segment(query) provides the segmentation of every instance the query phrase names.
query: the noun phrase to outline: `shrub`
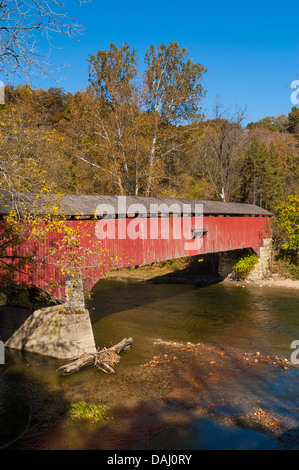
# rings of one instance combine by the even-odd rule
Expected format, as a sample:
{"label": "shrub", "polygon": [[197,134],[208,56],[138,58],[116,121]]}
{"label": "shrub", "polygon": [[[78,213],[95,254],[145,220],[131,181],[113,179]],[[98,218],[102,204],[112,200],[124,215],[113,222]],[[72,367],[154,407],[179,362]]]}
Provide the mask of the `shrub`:
{"label": "shrub", "polygon": [[246,278],[251,270],[252,270],[257,263],[259,259],[258,255],[253,254],[255,255],[249,255],[242,258],[233,266],[233,270],[239,274],[242,278]]}

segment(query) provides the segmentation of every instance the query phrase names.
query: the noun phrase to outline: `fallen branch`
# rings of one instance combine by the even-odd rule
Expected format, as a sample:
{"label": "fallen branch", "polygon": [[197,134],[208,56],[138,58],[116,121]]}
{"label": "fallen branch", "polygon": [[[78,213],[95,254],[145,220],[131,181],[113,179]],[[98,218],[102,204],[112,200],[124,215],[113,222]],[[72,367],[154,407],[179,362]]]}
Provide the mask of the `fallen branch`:
{"label": "fallen branch", "polygon": [[115,373],[114,366],[119,362],[121,358],[119,355],[120,352],[128,350],[131,346],[133,342],[133,338],[124,338],[121,342],[109,348],[104,347],[103,349],[99,350],[95,353],[85,353],[72,360],[71,362],[61,367],[56,370],[57,374],[61,376],[69,375],[78,371],[92,364],[100,370],[105,373]]}

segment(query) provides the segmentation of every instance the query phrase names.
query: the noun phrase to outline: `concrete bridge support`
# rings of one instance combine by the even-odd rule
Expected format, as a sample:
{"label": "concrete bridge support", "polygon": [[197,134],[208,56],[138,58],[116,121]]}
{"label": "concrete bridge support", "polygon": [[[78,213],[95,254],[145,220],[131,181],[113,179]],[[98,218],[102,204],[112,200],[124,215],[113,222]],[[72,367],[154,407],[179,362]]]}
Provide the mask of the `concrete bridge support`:
{"label": "concrete bridge support", "polygon": [[272,249],[272,238],[268,238],[263,240],[263,245],[260,249],[260,254],[258,263],[250,273],[248,279],[252,281],[259,281],[263,279],[268,275],[273,254]]}
{"label": "concrete bridge support", "polygon": [[72,310],[76,310],[85,309],[84,287],[82,278],[67,278],[65,282],[65,301],[66,305]]}
{"label": "concrete bridge support", "polygon": [[60,359],[71,359],[86,352],[95,353],[96,349],[91,322],[88,310],[84,310],[79,313],[68,313],[62,304],[55,306],[41,309],[34,312],[29,317],[14,333],[6,342],[5,346],[13,349],[35,353]]}
{"label": "concrete bridge support", "polygon": [[[5,346],[13,349],[25,351],[62,359],[71,359],[86,352],[91,353],[96,353],[96,347],[89,312],[85,307],[83,287],[82,279],[66,279],[66,303],[36,310],[23,321],[15,330],[5,342]],[[10,315],[10,322],[13,322]]]}

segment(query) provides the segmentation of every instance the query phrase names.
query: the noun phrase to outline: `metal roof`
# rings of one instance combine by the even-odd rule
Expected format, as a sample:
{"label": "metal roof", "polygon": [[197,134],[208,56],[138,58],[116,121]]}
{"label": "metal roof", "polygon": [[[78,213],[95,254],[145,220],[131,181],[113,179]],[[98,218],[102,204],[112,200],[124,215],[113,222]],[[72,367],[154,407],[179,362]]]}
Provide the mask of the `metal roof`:
{"label": "metal roof", "polygon": [[[174,213],[181,214],[185,211],[192,214],[197,213],[196,205],[203,205],[203,215],[223,215],[240,216],[244,215],[259,216],[273,216],[271,212],[252,204],[232,203],[190,199],[182,199],[130,196],[112,196],[75,194],[59,196],[55,195],[41,195],[37,200],[35,195],[30,194],[12,193],[5,191],[1,191],[0,196],[0,215],[8,215],[13,208],[21,212],[26,211],[26,208],[36,206],[39,211],[44,213],[49,212],[49,208],[57,199],[57,204],[62,210],[64,215],[69,217],[77,215],[84,216],[93,216],[97,213],[97,208],[103,209],[103,205],[109,205],[115,214],[124,215],[134,215],[136,207],[132,207],[129,211],[131,205],[139,204],[140,214],[148,215],[155,212],[156,205],[166,204],[168,207],[173,206],[170,212]],[[160,212],[165,212],[162,205]]]}

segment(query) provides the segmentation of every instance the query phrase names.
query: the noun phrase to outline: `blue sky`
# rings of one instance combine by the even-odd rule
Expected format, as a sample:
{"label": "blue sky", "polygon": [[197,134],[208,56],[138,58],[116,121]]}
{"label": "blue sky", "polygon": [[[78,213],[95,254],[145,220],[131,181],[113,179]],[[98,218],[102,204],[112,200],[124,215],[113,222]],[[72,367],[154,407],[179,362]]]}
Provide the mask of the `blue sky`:
{"label": "blue sky", "polygon": [[40,80],[34,85],[45,89],[54,86],[62,87],[67,91],[74,92],[85,87],[88,81],[87,62],[88,55],[96,53],[100,49],[108,49],[110,41],[119,46],[125,42],[137,50],[142,71],[144,53],[151,44],[158,46],[162,43],[167,44],[172,41],[178,42],[180,46],[188,49],[190,58],[208,68],[203,81],[207,94],[202,104],[206,111],[207,116],[211,116],[216,96],[219,95],[225,107],[247,106],[247,122],[258,120],[268,115],[273,116],[289,113],[293,105],[290,100],[291,92],[288,88],[293,80],[299,78],[299,51],[298,16],[294,2],[262,1],[251,0],[251,2],[229,1],[186,1],[152,0],[148,2],[115,0],[111,2],[99,0],[93,0],[83,7],[75,6],[75,0],[64,0],[71,16],[77,17],[79,22],[85,24],[86,28],[79,41],[66,38],[57,38],[56,43],[59,49],[52,49],[51,59],[55,66],[68,65],[62,72],[62,77],[56,82],[52,80]]}

